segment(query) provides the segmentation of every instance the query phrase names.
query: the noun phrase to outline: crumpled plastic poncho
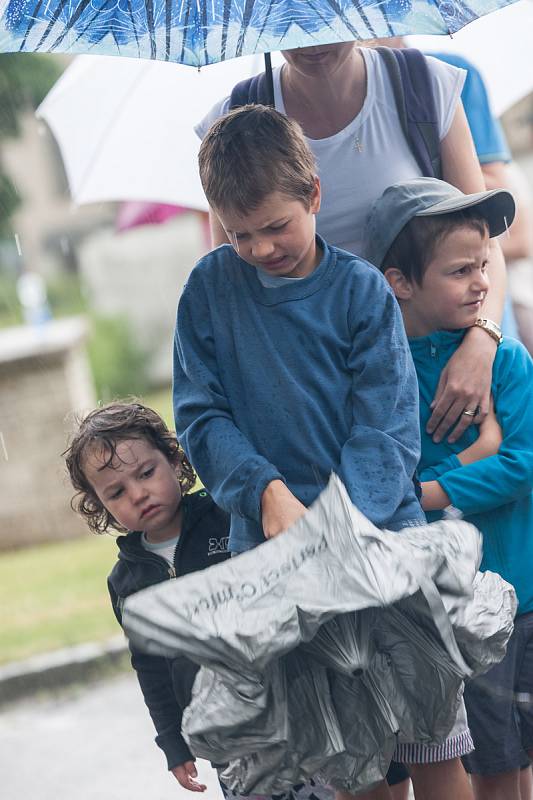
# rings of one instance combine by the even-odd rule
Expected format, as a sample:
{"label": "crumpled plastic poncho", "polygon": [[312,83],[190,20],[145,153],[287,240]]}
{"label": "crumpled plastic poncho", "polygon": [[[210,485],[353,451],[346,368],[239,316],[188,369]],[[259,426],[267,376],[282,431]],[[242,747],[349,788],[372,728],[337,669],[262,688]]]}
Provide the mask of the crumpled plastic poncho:
{"label": "crumpled plastic poncho", "polygon": [[481,534],[471,525],[459,520],[447,520],[394,533],[377,529],[353,506],[340,480],[334,476],[307,513],[288,531],[250,551],[207,570],[143,590],[124,601],[123,626],[134,644],[147,652],[172,657],[185,654],[200,666],[191,701],[183,716],[182,731],[194,754],[221,765],[221,779],[238,793],[278,794],[316,775],[329,784],[356,793],[372,786],[386,774],[397,740],[435,744],[443,740],[454,725],[464,678],[481,673],[503,658],[516,610],[515,590],[496,573],[477,573],[481,555]]}

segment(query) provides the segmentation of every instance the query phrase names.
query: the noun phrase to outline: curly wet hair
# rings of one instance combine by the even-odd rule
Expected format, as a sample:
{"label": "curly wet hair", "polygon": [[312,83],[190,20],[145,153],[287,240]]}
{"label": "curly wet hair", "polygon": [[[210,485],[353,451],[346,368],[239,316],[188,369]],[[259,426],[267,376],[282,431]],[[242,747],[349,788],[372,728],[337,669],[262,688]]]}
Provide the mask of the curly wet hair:
{"label": "curly wet hair", "polygon": [[85,466],[88,455],[96,447],[100,448],[108,455],[104,466],[110,466],[117,455],[116,447],[119,442],[129,439],[144,439],[161,452],[178,471],[178,480],[183,494],[187,493],[196,483],[196,475],[193,468],[187,459],[174,434],[170,431],[161,417],[153,410],[137,402],[116,401],[96,408],[78,422],[78,428],[72,438],[69,446],[63,453],[72,485],[76,492],[71,501],[71,507],[85,519],[92,532],[100,534],[107,532],[110,527],[121,532],[125,531],[100,501],[85,474]]}

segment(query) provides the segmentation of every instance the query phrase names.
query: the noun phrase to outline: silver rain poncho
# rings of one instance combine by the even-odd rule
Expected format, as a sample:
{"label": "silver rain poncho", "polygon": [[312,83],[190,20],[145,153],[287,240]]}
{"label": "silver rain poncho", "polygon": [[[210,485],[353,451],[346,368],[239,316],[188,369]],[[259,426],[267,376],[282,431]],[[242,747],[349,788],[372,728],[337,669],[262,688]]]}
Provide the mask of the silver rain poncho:
{"label": "silver rain poncho", "polygon": [[446,738],[454,723],[465,677],[479,674],[503,658],[516,610],[515,590],[495,573],[476,573],[481,559],[481,535],[472,525],[453,519],[394,533],[377,529],[352,505],[340,480],[334,476],[308,512],[287,532],[238,557],[204,571],[146,589],[124,601],[123,625],[133,644],[146,652],[171,657],[186,655],[201,667],[194,686],[192,700],[183,717],[182,730],[194,754],[226,766],[220,774],[225,783],[240,793],[279,793],[316,775],[336,787],[360,792],[385,776],[397,740],[436,743]]}

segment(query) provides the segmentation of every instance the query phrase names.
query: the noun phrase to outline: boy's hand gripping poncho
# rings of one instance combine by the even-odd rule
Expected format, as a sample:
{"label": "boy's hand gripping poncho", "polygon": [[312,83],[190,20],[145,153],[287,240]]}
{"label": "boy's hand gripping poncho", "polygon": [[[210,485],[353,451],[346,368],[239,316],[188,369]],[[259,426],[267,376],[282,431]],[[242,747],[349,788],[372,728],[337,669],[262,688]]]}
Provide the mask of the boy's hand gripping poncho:
{"label": "boy's hand gripping poncho", "polygon": [[427,743],[443,741],[453,726],[465,676],[482,673],[504,656],[517,604],[513,588],[493,572],[479,573],[481,535],[472,525],[459,521],[446,521],[393,533],[375,528],[352,504],[336,476],[301,520],[285,533],[244,554],[202,572],[143,590],[125,601],[123,625],[135,646],[154,654],[172,657],[183,654],[202,666],[195,683],[192,701],[183,717],[183,733],[195,755],[226,765],[220,777],[232,788],[241,793],[277,793],[317,775],[338,788],[356,791],[369,787],[385,776],[397,739]]}

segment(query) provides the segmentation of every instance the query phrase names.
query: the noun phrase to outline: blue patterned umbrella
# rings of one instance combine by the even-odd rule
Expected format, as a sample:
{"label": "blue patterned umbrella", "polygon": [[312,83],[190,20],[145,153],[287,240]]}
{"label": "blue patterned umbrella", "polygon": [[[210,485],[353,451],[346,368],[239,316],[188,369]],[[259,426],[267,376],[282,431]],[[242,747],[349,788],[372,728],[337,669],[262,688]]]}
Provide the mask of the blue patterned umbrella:
{"label": "blue patterned umbrella", "polygon": [[407,34],[450,34],[472,21],[496,9],[510,4],[514,0],[6,0],[0,24],[0,51],[30,51],[109,54],[174,61],[198,67],[242,55],[356,39],[361,40]]}

